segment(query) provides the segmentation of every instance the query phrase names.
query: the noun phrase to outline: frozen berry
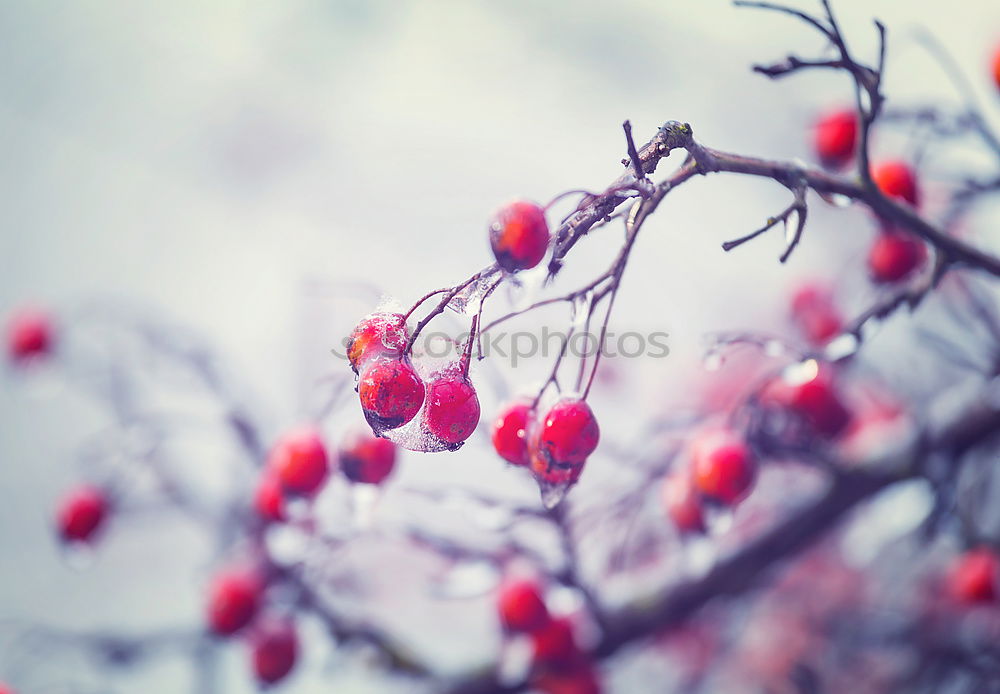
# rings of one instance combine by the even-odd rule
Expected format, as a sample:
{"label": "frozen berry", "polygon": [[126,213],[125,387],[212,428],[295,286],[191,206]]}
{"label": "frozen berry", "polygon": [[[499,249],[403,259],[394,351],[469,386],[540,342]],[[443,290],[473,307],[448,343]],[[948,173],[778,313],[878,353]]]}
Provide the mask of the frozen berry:
{"label": "frozen berry", "polygon": [[994,55],[992,67],[993,69],[993,77],[994,83],[998,90],[1000,90],[1000,48],[998,48]]}
{"label": "frozen berry", "polygon": [[254,507],[258,515],[266,521],[285,521],[282,483],[276,472],[266,468],[259,478],[254,497]]}
{"label": "frozen berry", "polygon": [[548,620],[539,628],[531,632],[533,646],[534,662],[545,664],[556,664],[569,662],[573,660],[580,654],[575,641],[573,625],[569,619],[564,617],[559,617]]}
{"label": "frozen berry", "polygon": [[537,673],[531,680],[532,691],[536,691],[542,694],[601,694],[602,690],[598,676],[592,665],[582,657],[569,664],[561,664],[557,667],[548,667]]}
{"label": "frozen berry", "polygon": [[108,501],[102,489],[87,485],[72,490],[62,499],[58,508],[57,520],[58,530],[61,537],[65,542],[86,542],[92,540],[101,527],[106,517],[108,510]]}
{"label": "frozen berry", "polygon": [[288,433],[280,439],[272,449],[268,462],[268,467],[275,472],[284,490],[293,494],[312,495],[320,488],[327,476],[329,468],[327,452],[318,432],[312,429],[305,428]]}
{"label": "frozen berry", "polygon": [[926,248],[923,242],[907,234],[896,232],[882,232],[870,248],[868,256],[868,266],[870,275],[875,282],[888,283],[899,281],[907,277],[924,264],[927,256]]}
{"label": "frozen berry", "polygon": [[54,332],[51,320],[47,314],[39,310],[28,308],[24,308],[12,315],[8,323],[7,332],[8,354],[12,360],[19,361],[41,356],[50,352],[52,345]]}
{"label": "frozen berry", "polygon": [[377,312],[365,317],[355,328],[348,341],[347,350],[348,358],[354,372],[358,373],[367,361],[373,357],[382,355],[396,357],[401,355],[408,338],[404,316],[398,313]]}
{"label": "frozen berry", "polygon": [[693,484],[700,494],[719,503],[730,505],[737,503],[749,492],[756,475],[756,465],[753,454],[743,438],[728,430],[702,432],[691,445],[691,468]]}
{"label": "frozen berry", "polygon": [[987,548],[979,548],[967,552],[960,557],[952,568],[949,579],[949,586],[954,597],[961,602],[969,604],[994,601],[997,594],[997,583],[1000,578],[1000,560],[994,552]]}
{"label": "frozen berry", "polygon": [[548,461],[563,464],[582,464],[597,447],[600,435],[598,423],[590,407],[585,401],[575,397],[564,397],[556,402],[545,414],[538,424],[538,434],[537,443],[540,454]]}
{"label": "frozen berry", "polygon": [[345,438],[339,450],[340,467],[345,476],[354,483],[380,484],[391,474],[396,462],[396,444],[386,439],[374,436],[369,429],[354,431]]}
{"label": "frozen berry", "polygon": [[420,409],[424,399],[424,384],[408,359],[403,358],[375,358],[362,371],[358,387],[361,406],[368,422],[377,431],[395,429],[411,421]]}
{"label": "frozen berry", "polygon": [[550,236],[543,209],[535,203],[524,201],[515,201],[501,208],[495,215],[490,224],[489,231],[490,242],[497,262],[505,271],[512,272],[533,268],[539,264],[546,253]]}
{"label": "frozen berry", "polygon": [[662,489],[662,500],[665,511],[681,533],[699,533],[705,531],[705,521],[702,507],[689,474],[675,473],[665,478]]}
{"label": "frozen berry", "polygon": [[767,385],[761,394],[761,403],[767,407],[778,407],[793,413],[808,425],[812,431],[819,435],[832,438],[842,433],[851,421],[851,413],[844,404],[836,385],[833,371],[811,360],[798,366],[791,377],[775,379]]}
{"label": "frozen berry", "polygon": [[884,195],[905,201],[914,206],[918,206],[920,197],[915,174],[909,165],[901,161],[887,161],[876,165],[872,172],[872,179]]}
{"label": "frozen berry", "polygon": [[499,590],[497,607],[501,622],[505,629],[514,632],[532,632],[542,627],[549,619],[549,614],[542,595],[540,586],[533,580],[525,579],[510,579],[502,584]]}
{"label": "frozen berry", "polygon": [[207,608],[207,621],[210,628],[216,634],[226,636],[233,634],[247,626],[254,618],[260,606],[264,589],[264,585],[260,577],[255,571],[243,568],[226,570],[216,575],[210,583]]}
{"label": "frozen berry", "polygon": [[0,694],[16,694],[15,690],[11,687],[5,684],[0,683]]}
{"label": "frozen berry", "polygon": [[841,332],[843,325],[843,321],[834,301],[832,293],[827,287],[814,284],[804,284],[795,291],[792,298],[792,317],[799,330],[808,341],[815,345],[822,345]]}
{"label": "frozen berry", "polygon": [[529,458],[527,442],[527,429],[531,414],[531,402],[518,401],[504,405],[493,425],[492,442],[495,450],[503,459],[515,465],[524,466],[529,464]]}
{"label": "frozen berry", "polygon": [[819,119],[816,123],[814,145],[817,155],[824,166],[835,169],[844,167],[852,158],[856,147],[858,132],[858,125],[856,113],[852,110],[844,109],[830,112]]}
{"label": "frozen berry", "polygon": [[465,441],[475,431],[480,415],[480,407],[475,388],[466,376],[458,371],[447,371],[436,376],[427,384],[425,414],[426,423],[430,432],[447,444],[457,444]]}
{"label": "frozen berry", "polygon": [[271,619],[261,624],[252,635],[251,640],[253,670],[258,680],[265,684],[272,684],[286,677],[295,665],[298,652],[298,639],[294,626],[290,621]]}

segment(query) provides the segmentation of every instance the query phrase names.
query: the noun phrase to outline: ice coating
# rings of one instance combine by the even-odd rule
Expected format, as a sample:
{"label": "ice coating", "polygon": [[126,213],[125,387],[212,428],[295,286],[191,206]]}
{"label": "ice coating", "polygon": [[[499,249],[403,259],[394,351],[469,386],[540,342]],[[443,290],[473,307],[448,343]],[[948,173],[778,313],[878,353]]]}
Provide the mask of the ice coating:
{"label": "ice coating", "polygon": [[481,276],[472,282],[453,297],[447,305],[449,309],[458,313],[471,316],[478,313],[481,302],[489,290],[497,282],[497,272],[495,269],[490,271],[484,271]]}
{"label": "ice coating", "polygon": [[[424,397],[421,407],[412,419],[405,424],[391,429],[377,427],[378,422],[369,421],[375,434],[391,441],[403,449],[420,452],[437,452],[458,450],[466,440],[446,440],[434,432],[428,422],[427,412],[428,398]],[[426,385],[432,383],[443,374],[461,373],[457,363],[451,362],[441,368],[418,361],[414,367]],[[475,424],[478,425],[479,417],[478,400],[475,409]]]}

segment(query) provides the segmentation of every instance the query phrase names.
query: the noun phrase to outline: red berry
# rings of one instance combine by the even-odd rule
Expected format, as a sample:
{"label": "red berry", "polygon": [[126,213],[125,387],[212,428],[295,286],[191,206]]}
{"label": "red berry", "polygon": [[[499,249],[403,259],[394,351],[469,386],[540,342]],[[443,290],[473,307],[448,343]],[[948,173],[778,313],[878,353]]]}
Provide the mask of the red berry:
{"label": "red berry", "polygon": [[318,490],[326,478],[329,469],[327,452],[319,435],[315,430],[306,428],[290,432],[280,439],[272,449],[267,465],[277,476],[284,490],[293,494],[310,495]]}
{"label": "red berry", "polygon": [[792,296],[792,318],[803,335],[811,344],[822,345],[841,332],[843,325],[842,318],[834,302],[832,293],[828,288],[813,284],[805,284],[798,288]]}
{"label": "red berry", "polygon": [[993,68],[993,79],[996,86],[999,91],[1000,89],[1000,48],[998,48],[994,56],[992,68]]}
{"label": "red berry", "polygon": [[820,366],[813,361],[806,365],[810,370],[800,376],[792,383],[780,378],[773,381],[765,388],[761,395],[761,402],[767,406],[775,406],[786,409],[794,413],[807,423],[816,434],[832,438],[843,432],[851,420],[851,414],[842,401],[836,386],[832,370]]}
{"label": "red berry", "polygon": [[527,433],[528,424],[531,417],[531,403],[520,401],[507,404],[503,407],[493,425],[492,442],[495,450],[503,459],[515,465],[524,466],[528,465],[530,461],[528,450]]}
{"label": "red berry", "polygon": [[297,658],[298,640],[294,626],[291,622],[283,620],[267,620],[253,635],[251,641],[253,670],[258,680],[266,684],[272,684],[286,677],[294,666]]}
{"label": "red berry", "polygon": [[12,315],[7,326],[8,352],[12,360],[19,361],[48,354],[52,345],[54,332],[51,320],[47,314],[41,311],[29,308],[24,308]]}
{"label": "red berry", "polygon": [[512,579],[503,583],[499,589],[497,606],[501,622],[505,629],[515,632],[532,632],[542,627],[549,619],[549,614],[542,595],[540,586],[534,581],[526,579]]}
{"label": "red berry", "polygon": [[254,508],[260,517],[268,521],[285,521],[283,491],[281,481],[276,472],[266,468],[259,479],[254,498]]}
{"label": "red berry", "polygon": [[210,628],[216,634],[226,636],[233,634],[247,626],[253,619],[259,609],[264,589],[263,581],[255,571],[244,569],[230,569],[216,575],[210,584],[207,607],[207,621]]}
{"label": "red berry", "polygon": [[572,484],[578,481],[587,458],[597,446],[599,439],[599,428],[595,417],[586,402],[574,397],[564,397],[555,403],[541,419],[530,428],[528,448],[531,468],[537,479],[552,484]]}
{"label": "red berry", "polygon": [[692,483],[691,475],[674,473],[665,478],[662,489],[662,500],[664,508],[679,531],[683,533],[699,533],[705,531],[705,521],[702,507]]}
{"label": "red berry", "polygon": [[914,206],[918,206],[920,197],[915,174],[907,163],[900,161],[887,161],[876,165],[872,173],[872,179],[884,195],[906,201]]}
{"label": "red berry", "polygon": [[356,431],[345,438],[339,451],[340,468],[348,479],[355,483],[381,484],[391,473],[396,463],[396,444],[386,439],[374,436],[369,429]]}
{"label": "red berry", "polygon": [[853,110],[844,109],[831,112],[819,119],[816,124],[814,145],[817,154],[822,163],[829,168],[840,168],[847,164],[853,156],[857,142],[858,128],[857,116]]}
{"label": "red berry", "polygon": [[91,540],[102,525],[107,514],[108,508],[108,501],[103,491],[95,487],[86,485],[78,487],[67,494],[61,501],[58,509],[57,520],[58,530],[63,541],[70,542],[86,542]]}
{"label": "red berry", "polygon": [[16,694],[15,690],[11,687],[5,684],[0,683],[0,694]]}
{"label": "red berry", "polygon": [[347,347],[348,358],[354,372],[358,373],[370,358],[381,355],[396,357],[400,356],[406,344],[408,337],[404,316],[398,313],[379,312],[368,315],[356,326],[349,339]]}
{"label": "red berry", "polygon": [[564,397],[555,403],[542,418],[537,427],[537,446],[539,454],[546,460],[551,463],[582,465],[598,445],[600,433],[598,424],[592,411],[586,401],[573,397]]}
{"label": "red berry", "polygon": [[590,663],[584,659],[580,659],[571,664],[553,668],[547,668],[532,678],[531,683],[532,690],[547,694],[601,694],[601,686],[597,675]]}
{"label": "red berry", "polygon": [[869,249],[868,262],[869,272],[874,281],[884,283],[896,282],[905,278],[925,263],[927,255],[926,247],[923,242],[909,235],[897,232],[882,232]]}
{"label": "red berry", "polygon": [[756,473],[756,465],[754,457],[746,442],[734,432],[725,430],[702,433],[691,445],[692,482],[699,493],[715,501],[729,505],[737,503],[748,493],[754,481]]}
{"label": "red berry", "polygon": [[478,425],[480,414],[480,404],[474,387],[467,377],[459,372],[449,371],[438,375],[427,384],[425,415],[427,427],[436,437],[449,444],[459,444],[469,438]]}
{"label": "red berry", "polygon": [[489,228],[489,236],[493,252],[500,267],[509,272],[514,272],[535,267],[540,263],[546,252],[550,236],[543,209],[535,203],[524,201],[515,201],[501,208],[494,216]]}
{"label": "red berry", "polygon": [[1000,560],[994,552],[987,548],[981,548],[968,551],[959,558],[951,570],[949,583],[951,591],[955,598],[961,602],[970,604],[993,601],[997,595],[997,583],[1000,578]]}
{"label": "red berry", "polygon": [[420,409],[424,399],[424,384],[407,358],[378,358],[371,361],[362,371],[358,387],[362,409],[369,423],[377,431],[395,429],[411,421]]}
{"label": "red berry", "polygon": [[539,628],[531,632],[535,662],[543,664],[557,664],[570,662],[577,658],[580,654],[575,641],[572,623],[568,618],[558,617],[547,621]]}

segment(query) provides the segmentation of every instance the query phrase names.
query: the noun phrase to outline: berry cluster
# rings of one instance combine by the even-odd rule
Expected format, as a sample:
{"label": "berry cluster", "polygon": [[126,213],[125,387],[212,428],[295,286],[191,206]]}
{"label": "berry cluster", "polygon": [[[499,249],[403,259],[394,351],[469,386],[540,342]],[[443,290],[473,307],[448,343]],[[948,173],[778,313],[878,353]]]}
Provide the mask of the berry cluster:
{"label": "berry cluster", "polygon": [[538,411],[534,403],[524,400],[517,400],[502,407],[493,425],[492,440],[495,451],[506,461],[516,466],[527,467],[540,483],[550,485],[569,485],[578,481],[587,459],[599,443],[600,431],[596,418],[586,401],[576,396],[563,396],[544,411]]}
{"label": "berry cluster", "polygon": [[[469,374],[472,347],[477,335],[479,315],[474,320],[464,355],[458,362],[423,374],[414,363],[411,345],[425,324],[447,306],[450,299],[469,285],[468,281],[453,290],[442,290],[427,296],[407,313],[377,312],[366,316],[354,329],[347,343],[348,360],[358,379],[357,390],[363,413],[376,436],[394,436],[393,431],[414,423],[424,450],[456,450],[475,432],[481,412],[478,396]],[[493,428],[493,444],[500,457],[517,466],[527,467],[542,485],[569,486],[578,480],[586,461],[597,445],[600,433],[596,420],[584,397],[564,396],[543,410],[538,405],[543,392],[537,398],[513,402],[503,407]],[[501,277],[487,293],[487,297],[504,278],[539,265],[551,241],[543,207],[520,199],[501,208],[489,223],[489,239]],[[425,299],[444,293],[443,303],[411,332],[406,321]]]}
{"label": "berry cluster", "polygon": [[255,568],[233,567],[224,570],[215,575],[209,587],[206,609],[206,620],[209,630],[218,637],[227,638],[239,633],[245,634],[250,650],[252,668],[258,680],[264,684],[272,684],[286,677],[297,663],[298,637],[292,620],[288,617],[264,613],[267,583],[261,570]]}
{"label": "berry cluster", "polygon": [[[909,277],[926,263],[927,251],[924,242],[908,233],[895,228],[887,222],[880,221],[881,230],[868,252],[868,268],[870,277],[874,282],[886,284],[899,282]],[[814,149],[817,157],[827,168],[840,169],[850,163],[858,145],[858,132],[857,115],[853,110],[836,109],[821,117],[815,125]],[[871,171],[872,180],[881,192],[888,197],[918,208],[921,197],[916,175],[910,165],[905,162],[896,160],[887,160],[875,164]]]}
{"label": "berry cluster", "polygon": [[547,607],[541,585],[533,579],[521,578],[509,578],[500,586],[497,597],[497,609],[503,631],[511,638],[524,637],[530,639],[532,658],[532,686],[538,691],[548,694],[572,693],[577,694],[599,694],[601,687],[597,674],[589,657],[578,645],[573,622],[569,617],[552,615]]}

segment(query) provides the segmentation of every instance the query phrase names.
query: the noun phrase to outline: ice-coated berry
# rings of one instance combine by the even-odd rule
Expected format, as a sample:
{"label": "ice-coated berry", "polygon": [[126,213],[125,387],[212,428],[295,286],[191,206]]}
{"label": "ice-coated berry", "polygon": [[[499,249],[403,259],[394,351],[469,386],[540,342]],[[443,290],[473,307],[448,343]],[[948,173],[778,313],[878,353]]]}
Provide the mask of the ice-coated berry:
{"label": "ice-coated berry", "polygon": [[571,662],[580,654],[576,644],[572,622],[567,617],[557,617],[547,621],[539,628],[531,632],[533,647],[533,654],[535,663],[544,664],[561,664]]}
{"label": "ice-coated berry", "polygon": [[524,466],[528,465],[530,461],[528,449],[527,430],[531,415],[531,403],[524,401],[517,401],[505,404],[500,411],[494,423],[492,433],[492,443],[496,452],[505,460],[515,465]]}
{"label": "ice-coated berry", "polygon": [[259,478],[254,497],[254,509],[261,518],[267,521],[277,522],[285,520],[282,483],[276,472],[270,469],[265,469]]}
{"label": "ice-coated berry", "polygon": [[49,353],[52,347],[54,331],[51,319],[46,313],[40,310],[31,308],[22,308],[10,317],[7,327],[7,347],[10,358],[15,361],[21,361],[42,356]]}
{"label": "ice-coated berry", "polygon": [[57,515],[57,525],[60,536],[64,542],[87,542],[92,540],[101,528],[107,515],[109,503],[102,489],[88,485],[82,485],[70,491],[59,503]]}
{"label": "ice-coated berry", "polygon": [[436,376],[427,384],[426,395],[425,416],[426,424],[430,432],[447,444],[457,444],[465,441],[474,432],[480,418],[480,406],[474,386],[464,374],[457,370],[445,372]]}
{"label": "ice-coated berry", "polygon": [[574,397],[564,397],[559,400],[544,414],[539,423],[537,444],[541,455],[547,459],[558,463],[569,464],[582,464],[597,447],[600,435],[598,423],[590,407],[584,400]]}
{"label": "ice-coated berry", "polygon": [[878,283],[891,283],[905,279],[925,263],[927,256],[926,247],[921,240],[900,232],[882,232],[876,239],[869,250],[868,259],[868,267],[871,278]]}
{"label": "ice-coated berry", "polygon": [[734,432],[726,430],[700,432],[691,445],[691,473],[694,486],[700,494],[719,503],[730,505],[737,503],[748,493],[752,486],[756,475],[756,463],[752,452],[743,438]]}
{"label": "ice-coated berry", "polygon": [[848,108],[830,112],[820,118],[816,123],[814,135],[814,146],[817,156],[825,167],[836,169],[841,168],[847,164],[853,156],[856,145],[858,133],[858,125],[856,113]]}
{"label": "ice-coated berry", "polygon": [[303,428],[288,433],[279,440],[272,449],[267,465],[277,476],[284,490],[289,493],[308,496],[317,492],[325,480],[329,470],[328,456],[323,442],[318,432],[310,428]]}
{"label": "ice-coated berry", "polygon": [[794,414],[806,423],[814,433],[831,438],[838,436],[846,429],[851,420],[851,413],[844,404],[835,383],[835,376],[832,369],[810,361],[804,374],[798,373],[792,381],[780,377],[770,382],[761,393],[761,402],[764,406],[782,408]]}
{"label": "ice-coated berry", "polygon": [[414,418],[424,401],[425,389],[423,382],[407,358],[392,358],[380,357],[369,362],[362,371],[358,386],[358,391],[362,409],[370,425],[377,431],[391,430],[403,426]]}
{"label": "ice-coated berry", "polygon": [[1000,578],[1000,559],[995,552],[988,548],[977,548],[969,551],[960,556],[952,567],[949,577],[949,587],[954,597],[960,602],[970,604],[994,601],[997,595],[998,582]]}
{"label": "ice-coated berry", "polygon": [[541,587],[536,581],[524,578],[514,578],[506,580],[501,586],[498,593],[497,606],[499,616],[502,624],[506,630],[514,632],[532,632],[542,627],[549,619],[549,614],[543,598]]}
{"label": "ice-coated berry", "polygon": [[914,206],[918,206],[920,198],[916,177],[911,167],[903,161],[890,160],[877,164],[872,171],[872,179],[884,195],[905,201]]}
{"label": "ice-coated berry", "polygon": [[380,484],[388,478],[395,466],[397,454],[396,444],[386,439],[374,436],[369,429],[353,431],[343,441],[338,452],[340,468],[345,476],[354,483]]}
{"label": "ice-coated berry", "polygon": [[260,606],[264,589],[264,584],[259,575],[253,570],[244,568],[235,568],[222,571],[213,578],[209,587],[208,601],[206,611],[207,622],[211,631],[218,635],[227,636],[235,633],[247,626],[254,618]]}
{"label": "ice-coated berry", "polygon": [[293,623],[283,619],[268,619],[258,626],[250,639],[253,671],[259,682],[266,684],[272,684],[286,677],[291,671],[296,663],[298,652],[298,638]]}
{"label": "ice-coated berry", "polygon": [[513,272],[532,268],[538,265],[544,257],[549,243],[550,235],[543,209],[535,203],[525,201],[515,201],[506,205],[495,214],[489,226],[489,238],[494,255],[500,267],[509,272]]}
{"label": "ice-coated berry", "polygon": [[408,337],[404,316],[398,313],[378,312],[366,316],[355,328],[348,341],[347,353],[350,364],[355,373],[359,373],[367,361],[376,356],[399,357],[405,347]]}
{"label": "ice-coated berry", "polygon": [[691,475],[686,473],[672,473],[664,479],[661,494],[662,503],[667,514],[677,528],[682,533],[699,533],[705,531],[705,522],[702,506],[692,482]]}
{"label": "ice-coated berry", "polygon": [[1000,48],[998,48],[994,55],[992,65],[992,75],[994,83],[997,89],[1000,90]]}
{"label": "ice-coated berry", "polygon": [[812,344],[821,346],[840,333],[843,327],[843,321],[834,301],[833,295],[829,288],[818,284],[809,283],[801,285],[792,295],[791,312],[794,323],[805,338]]}

